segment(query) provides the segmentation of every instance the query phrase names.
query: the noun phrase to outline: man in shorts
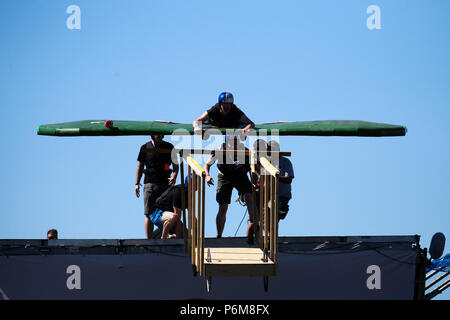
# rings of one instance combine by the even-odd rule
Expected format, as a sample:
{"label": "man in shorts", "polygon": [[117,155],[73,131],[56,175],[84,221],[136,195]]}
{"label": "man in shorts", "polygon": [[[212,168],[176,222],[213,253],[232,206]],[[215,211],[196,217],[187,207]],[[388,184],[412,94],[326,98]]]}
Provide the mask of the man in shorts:
{"label": "man in shorts", "polygon": [[226,140],[218,150],[212,153],[211,157],[205,164],[204,169],[206,173],[206,181],[208,185],[214,185],[214,181],[209,173],[212,165],[217,161],[218,170],[219,172],[217,180],[218,180],[216,195],[216,200],[219,205],[218,213],[216,219],[217,233],[217,237],[221,239],[226,220],[226,215],[231,199],[233,189],[236,188],[243,198],[247,206],[251,222],[253,222],[252,185],[247,175],[250,170],[250,161],[248,156],[238,156],[237,152],[226,151],[229,150],[247,150],[238,140],[238,136],[226,136]]}
{"label": "man in shorts", "polygon": [[149,218],[155,201],[166,189],[175,184],[176,179],[178,172],[178,164],[172,162],[171,152],[174,147],[171,143],[163,141],[163,135],[152,135],[152,140],[141,146],[139,154],[137,159],[138,163],[136,177],[135,191],[136,197],[140,197],[140,181],[143,174],[145,174],[144,183],[144,202],[145,228],[146,236],[148,239],[152,238],[153,230],[153,223]]}
{"label": "man in shorts", "polygon": [[292,197],[291,188],[292,181],[294,178],[294,172],[293,167],[291,162],[288,158],[274,154],[270,151],[279,152],[280,150],[280,146],[278,142],[273,140],[268,143],[267,147],[268,155],[270,156],[270,160],[273,165],[280,170],[279,181],[279,220],[284,220],[289,210],[289,202]]}

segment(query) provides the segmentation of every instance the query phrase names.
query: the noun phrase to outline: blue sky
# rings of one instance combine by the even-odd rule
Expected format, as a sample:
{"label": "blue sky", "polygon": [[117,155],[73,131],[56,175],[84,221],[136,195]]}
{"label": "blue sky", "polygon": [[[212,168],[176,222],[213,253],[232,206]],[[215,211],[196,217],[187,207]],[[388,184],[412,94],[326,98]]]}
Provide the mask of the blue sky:
{"label": "blue sky", "polygon": [[[428,247],[432,235],[439,231],[450,236],[449,151],[450,51],[449,22],[450,3],[446,1],[248,1],[81,1],[4,1],[0,13],[0,110],[3,126],[1,149],[0,238],[44,238],[48,228],[58,228],[61,238],[144,238],[143,201],[134,197],[134,182],[139,148],[148,137],[63,138],[36,136],[38,124],[90,119],[151,120],[160,119],[188,123],[214,104],[220,91],[232,91],[236,103],[255,122],[344,119],[372,121],[406,125],[409,131],[405,137],[380,138],[308,137],[281,137],[282,150],[291,151],[295,174],[290,213],[280,225],[280,234],[294,236],[327,235],[422,235],[422,247]],[[223,236],[233,236],[245,211],[237,204],[231,204]],[[206,236],[215,236],[215,188],[208,188]],[[68,30],[66,8],[74,3],[81,8],[81,30]],[[374,3],[381,8],[381,30],[368,30],[366,8]],[[237,234],[245,234],[245,222]]]}

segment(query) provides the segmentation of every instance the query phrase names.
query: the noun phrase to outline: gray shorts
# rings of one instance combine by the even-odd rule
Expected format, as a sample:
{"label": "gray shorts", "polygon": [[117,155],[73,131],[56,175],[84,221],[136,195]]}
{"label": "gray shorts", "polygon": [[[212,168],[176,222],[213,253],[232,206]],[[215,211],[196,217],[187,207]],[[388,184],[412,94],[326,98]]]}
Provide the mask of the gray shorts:
{"label": "gray shorts", "polygon": [[169,186],[165,184],[145,183],[147,184],[144,184],[143,192],[144,202],[144,215],[148,215],[152,213],[150,211],[153,205],[156,200]]}

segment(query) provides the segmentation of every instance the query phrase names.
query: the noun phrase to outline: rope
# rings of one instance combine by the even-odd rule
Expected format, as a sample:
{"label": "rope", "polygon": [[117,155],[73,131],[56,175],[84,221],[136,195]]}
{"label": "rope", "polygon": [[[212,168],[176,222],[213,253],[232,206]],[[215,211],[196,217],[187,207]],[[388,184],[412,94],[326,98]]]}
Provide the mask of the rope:
{"label": "rope", "polygon": [[237,233],[238,232],[243,221],[248,211],[248,210],[247,208],[242,219],[241,220],[241,221],[234,235],[235,237]]}

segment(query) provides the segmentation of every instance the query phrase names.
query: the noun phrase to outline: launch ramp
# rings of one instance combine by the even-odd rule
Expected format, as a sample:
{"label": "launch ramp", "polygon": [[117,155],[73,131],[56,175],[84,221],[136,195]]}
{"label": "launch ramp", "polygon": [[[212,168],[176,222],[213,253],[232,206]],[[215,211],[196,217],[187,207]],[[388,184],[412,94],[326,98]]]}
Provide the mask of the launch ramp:
{"label": "launch ramp", "polygon": [[[279,171],[264,157],[260,157],[261,171],[261,194],[259,207],[261,209],[255,223],[259,238],[259,247],[205,247],[204,234],[205,208],[205,170],[190,156],[180,157],[188,164],[188,201],[187,205],[188,217],[188,228],[185,232],[187,236],[187,253],[190,255],[194,272],[207,277],[207,289],[210,290],[212,276],[264,276],[264,289],[268,290],[268,277],[277,275],[278,239],[278,179]],[[182,180],[184,173],[183,164],[181,164],[181,170]]]}

